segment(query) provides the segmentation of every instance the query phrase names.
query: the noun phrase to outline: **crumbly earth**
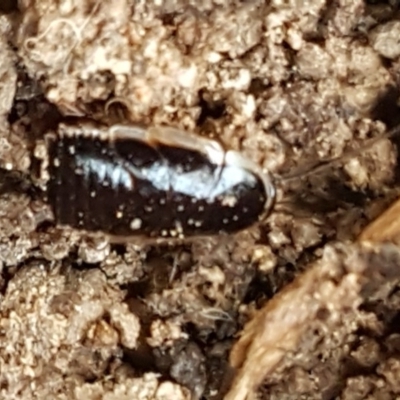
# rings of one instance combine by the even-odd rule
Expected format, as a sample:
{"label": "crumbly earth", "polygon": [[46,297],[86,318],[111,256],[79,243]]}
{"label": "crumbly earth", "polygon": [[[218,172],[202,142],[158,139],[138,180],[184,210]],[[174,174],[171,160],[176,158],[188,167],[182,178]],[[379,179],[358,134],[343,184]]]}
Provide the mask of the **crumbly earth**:
{"label": "crumbly earth", "polygon": [[[0,3],[0,399],[6,399],[253,399],[394,399],[400,395],[400,343],[399,312],[400,250],[397,244],[357,242],[360,232],[398,197],[397,134],[385,134],[399,124],[400,40],[399,1],[311,1],[129,0],[19,0],[7,0]],[[279,195],[272,215],[256,226],[235,235],[201,238],[182,243],[156,244],[134,240],[125,244],[113,244],[103,237],[93,237],[49,223],[43,188],[46,180],[44,134],[55,130],[59,122],[71,117],[83,117],[109,123],[126,122],[148,125],[168,125],[217,139],[226,146],[241,151],[273,174]]]}

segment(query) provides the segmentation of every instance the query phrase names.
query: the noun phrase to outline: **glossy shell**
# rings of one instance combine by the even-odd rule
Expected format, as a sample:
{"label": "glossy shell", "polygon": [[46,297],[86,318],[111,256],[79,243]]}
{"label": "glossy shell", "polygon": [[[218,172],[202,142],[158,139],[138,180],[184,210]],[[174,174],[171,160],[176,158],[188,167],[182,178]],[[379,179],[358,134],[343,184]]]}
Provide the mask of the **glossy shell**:
{"label": "glossy shell", "polygon": [[60,125],[58,135],[52,135],[48,141],[49,163],[48,201],[53,211],[56,223],[91,232],[101,232],[113,237],[126,238],[138,235],[152,237],[184,238],[190,236],[218,234],[222,232],[232,233],[251,226],[270,210],[275,196],[274,187],[268,175],[262,173],[257,166],[234,151],[225,151],[218,142],[168,128],[162,127],[146,129],[130,126],[115,125],[110,128],[97,128],[87,124]]}

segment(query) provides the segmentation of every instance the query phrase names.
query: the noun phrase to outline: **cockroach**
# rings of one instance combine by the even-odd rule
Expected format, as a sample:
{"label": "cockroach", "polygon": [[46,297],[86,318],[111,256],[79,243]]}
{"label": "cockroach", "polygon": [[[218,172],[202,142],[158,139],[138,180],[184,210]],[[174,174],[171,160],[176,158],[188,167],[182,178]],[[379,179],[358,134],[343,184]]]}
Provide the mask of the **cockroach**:
{"label": "cockroach", "polygon": [[168,127],[156,127],[144,128],[126,125],[114,125],[110,127],[101,127],[84,122],[72,124],[60,123],[57,134],[47,134],[48,164],[49,180],[47,184],[47,200],[53,212],[56,224],[90,232],[100,232],[114,238],[125,239],[136,236],[144,236],[150,238],[181,238],[236,232],[249,227],[264,218],[272,209],[275,198],[275,188],[271,176],[254,163],[236,151],[225,149],[216,141]]}

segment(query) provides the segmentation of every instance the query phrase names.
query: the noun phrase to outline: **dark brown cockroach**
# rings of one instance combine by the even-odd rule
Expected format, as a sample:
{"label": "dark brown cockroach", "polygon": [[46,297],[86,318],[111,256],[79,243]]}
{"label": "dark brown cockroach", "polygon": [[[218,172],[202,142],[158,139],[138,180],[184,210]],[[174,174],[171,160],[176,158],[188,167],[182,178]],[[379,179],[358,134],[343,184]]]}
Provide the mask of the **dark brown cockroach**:
{"label": "dark brown cockroach", "polygon": [[49,135],[47,139],[50,178],[47,185],[48,202],[53,212],[56,224],[93,232],[100,232],[111,237],[127,239],[137,235],[153,238],[179,238],[237,232],[254,224],[270,212],[275,198],[275,189],[270,176],[249,160],[236,151],[226,150],[216,141],[182,132],[173,128],[159,127],[144,129],[135,126],[115,125],[107,128],[81,123],[72,125],[60,124],[57,135]]}

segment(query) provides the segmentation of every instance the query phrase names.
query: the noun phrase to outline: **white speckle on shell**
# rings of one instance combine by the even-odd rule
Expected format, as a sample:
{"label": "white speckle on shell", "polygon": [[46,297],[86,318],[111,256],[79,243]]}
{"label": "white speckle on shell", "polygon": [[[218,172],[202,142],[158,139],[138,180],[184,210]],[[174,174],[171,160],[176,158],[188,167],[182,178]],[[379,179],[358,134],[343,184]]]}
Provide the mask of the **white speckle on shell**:
{"label": "white speckle on shell", "polygon": [[130,228],[133,230],[139,230],[141,228],[142,224],[142,220],[140,218],[136,218],[132,220],[130,224]]}

